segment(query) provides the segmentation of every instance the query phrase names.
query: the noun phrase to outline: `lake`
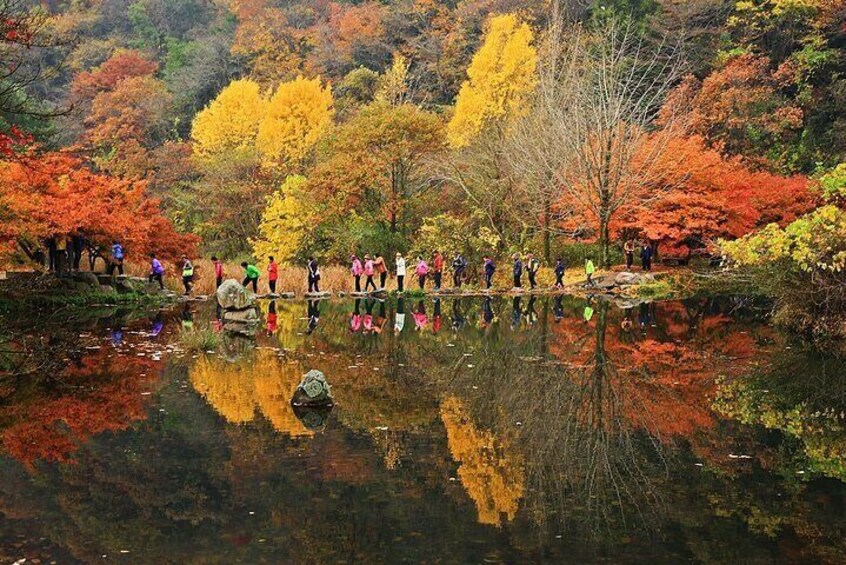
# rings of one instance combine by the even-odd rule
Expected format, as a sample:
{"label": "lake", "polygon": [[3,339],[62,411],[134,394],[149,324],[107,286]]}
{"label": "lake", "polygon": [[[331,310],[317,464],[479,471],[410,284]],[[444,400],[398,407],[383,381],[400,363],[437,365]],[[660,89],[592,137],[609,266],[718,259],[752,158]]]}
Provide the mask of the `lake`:
{"label": "lake", "polygon": [[[0,560],[53,563],[846,563],[846,395],[844,361],[804,347],[768,324],[768,305],[737,297],[705,298],[621,307],[602,301],[526,296],[492,298],[262,302],[262,323],[251,339],[223,333],[211,303],[193,303],[153,312],[97,309],[35,313],[4,320],[0,340]],[[294,411],[289,401],[302,375],[312,368],[326,373],[336,403],[331,411]],[[195,335],[218,335],[212,350],[189,349]]]}

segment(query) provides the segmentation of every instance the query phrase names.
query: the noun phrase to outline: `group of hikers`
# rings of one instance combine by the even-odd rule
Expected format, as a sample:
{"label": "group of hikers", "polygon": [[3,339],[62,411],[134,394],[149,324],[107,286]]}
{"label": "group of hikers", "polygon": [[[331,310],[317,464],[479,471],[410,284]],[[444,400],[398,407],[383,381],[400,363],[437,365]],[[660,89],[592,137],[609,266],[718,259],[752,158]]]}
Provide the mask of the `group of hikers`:
{"label": "group of hikers", "polygon": [[[406,292],[406,278],[410,275],[416,278],[417,285],[421,291],[426,290],[427,281],[431,279],[434,292],[441,292],[446,262],[443,254],[436,249],[428,262],[422,255],[417,255],[411,266],[401,252],[396,252],[392,270],[381,253],[365,254],[361,259],[355,254],[350,255],[350,270],[353,280],[354,292],[359,294],[387,292],[387,282],[392,273],[396,278],[396,289],[399,294]],[[529,290],[538,289],[538,275],[542,263],[530,252],[524,256],[519,253],[512,254],[512,290],[523,290],[523,276],[527,277]],[[623,246],[627,271],[632,268],[635,253],[638,249],[643,271],[652,271],[653,247],[647,242],[640,244],[629,238]],[[453,290],[460,290],[469,278],[469,261],[459,252],[455,252],[451,261]],[[308,291],[312,295],[320,294],[320,266],[314,257],[310,256],[306,262]],[[255,264],[244,261],[240,264],[244,271],[243,286],[258,294],[258,283],[262,272]],[[186,255],[181,256],[182,280],[185,296],[191,293],[194,277],[194,265]],[[484,255],[481,267],[485,289],[492,290],[497,267],[492,257]],[[279,276],[279,265],[271,255],[266,268],[269,292],[275,295]],[[149,278],[150,282],[156,281],[163,288],[164,265],[152,252]],[[565,285],[566,261],[559,257],[552,268],[555,278],[553,288],[562,289]],[[116,268],[123,274],[124,251],[119,242],[114,243],[109,272]],[[217,288],[221,285],[225,275],[223,262],[213,254],[212,259]],[[592,259],[588,258],[585,263],[586,286],[596,286],[595,276],[596,268]]]}
{"label": "group of hikers", "polygon": [[[361,259],[353,253],[350,258],[355,293],[384,292],[390,270],[383,256],[378,253],[373,256],[367,254]],[[436,249],[428,262],[422,255],[417,255],[413,263],[412,273],[420,290],[425,290],[427,280],[431,279],[434,292],[442,290],[443,276],[446,262],[443,254]],[[523,289],[523,273],[527,274],[530,289],[534,290],[538,286],[537,277],[541,265],[539,260],[531,253],[526,253],[525,260],[518,252],[512,256],[513,285],[515,289]],[[469,263],[462,253],[456,252],[451,261],[453,288],[459,291],[469,278]],[[399,294],[407,291],[405,282],[411,268],[401,252],[397,252],[394,262],[394,271],[397,282],[396,289]],[[497,267],[492,257],[484,255],[481,267],[486,289],[491,289]],[[554,270],[556,278],[555,288],[563,288],[566,269],[565,260],[558,258]],[[362,276],[366,280],[362,288]],[[379,282],[377,287],[376,276]]]}

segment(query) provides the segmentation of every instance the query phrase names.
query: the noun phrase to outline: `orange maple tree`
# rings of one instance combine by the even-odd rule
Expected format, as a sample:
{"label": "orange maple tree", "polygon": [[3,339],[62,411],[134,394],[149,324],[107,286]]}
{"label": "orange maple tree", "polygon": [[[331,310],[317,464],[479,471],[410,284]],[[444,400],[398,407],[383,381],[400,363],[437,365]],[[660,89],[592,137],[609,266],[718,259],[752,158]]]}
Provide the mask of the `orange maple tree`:
{"label": "orange maple tree", "polygon": [[41,155],[30,153],[17,160],[0,163],[0,241],[8,251],[18,247],[31,257],[43,239],[51,237],[83,236],[95,247],[109,245],[112,240],[120,240],[137,255],[153,251],[164,257],[172,257],[182,253],[194,253],[198,240],[197,236],[178,234],[172,223],[162,215],[158,200],[148,198],[145,193],[146,184],[142,181],[123,180],[92,171],[82,159],[66,153],[55,152]]}

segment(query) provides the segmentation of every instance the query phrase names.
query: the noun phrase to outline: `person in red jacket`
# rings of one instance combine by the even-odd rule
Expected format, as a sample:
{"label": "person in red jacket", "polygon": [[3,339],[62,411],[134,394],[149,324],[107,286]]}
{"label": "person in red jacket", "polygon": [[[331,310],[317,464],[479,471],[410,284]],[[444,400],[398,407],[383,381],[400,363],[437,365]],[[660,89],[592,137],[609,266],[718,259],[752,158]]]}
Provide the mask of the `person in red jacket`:
{"label": "person in red jacket", "polygon": [[434,277],[434,288],[437,292],[441,287],[442,276],[444,261],[443,256],[437,249],[434,253],[432,262]]}
{"label": "person in red jacket", "polygon": [[271,293],[276,293],[276,285],[278,278],[278,265],[275,261],[274,257],[270,255],[269,259],[269,263],[267,269],[268,273],[269,287]]}
{"label": "person in red jacket", "polygon": [[224,274],[223,263],[215,256],[211,257],[214,267],[214,271],[216,282],[216,288],[221,286],[223,280]]}

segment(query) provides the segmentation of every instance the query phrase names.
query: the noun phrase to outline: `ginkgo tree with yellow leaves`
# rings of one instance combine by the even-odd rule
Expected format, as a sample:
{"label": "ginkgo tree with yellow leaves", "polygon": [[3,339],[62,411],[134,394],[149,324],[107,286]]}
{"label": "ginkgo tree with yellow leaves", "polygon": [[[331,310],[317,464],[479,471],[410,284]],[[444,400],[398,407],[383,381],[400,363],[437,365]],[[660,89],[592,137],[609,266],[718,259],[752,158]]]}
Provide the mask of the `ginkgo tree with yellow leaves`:
{"label": "ginkgo tree with yellow leaves", "polygon": [[297,174],[286,178],[282,186],[267,198],[267,205],[263,212],[258,229],[258,237],[251,241],[254,257],[263,257],[273,256],[283,262],[290,261],[294,259],[311,233],[317,211],[317,206],[307,193],[307,179]]}
{"label": "ginkgo tree with yellow leaves", "polygon": [[483,44],[474,56],[467,72],[468,78],[462,85],[456,101],[454,114],[448,126],[449,143],[458,148],[466,146],[487,127],[496,125],[520,112],[537,82],[536,70],[538,61],[537,51],[533,45],[533,34],[531,29],[514,14],[505,14],[494,17],[489,21]]}

